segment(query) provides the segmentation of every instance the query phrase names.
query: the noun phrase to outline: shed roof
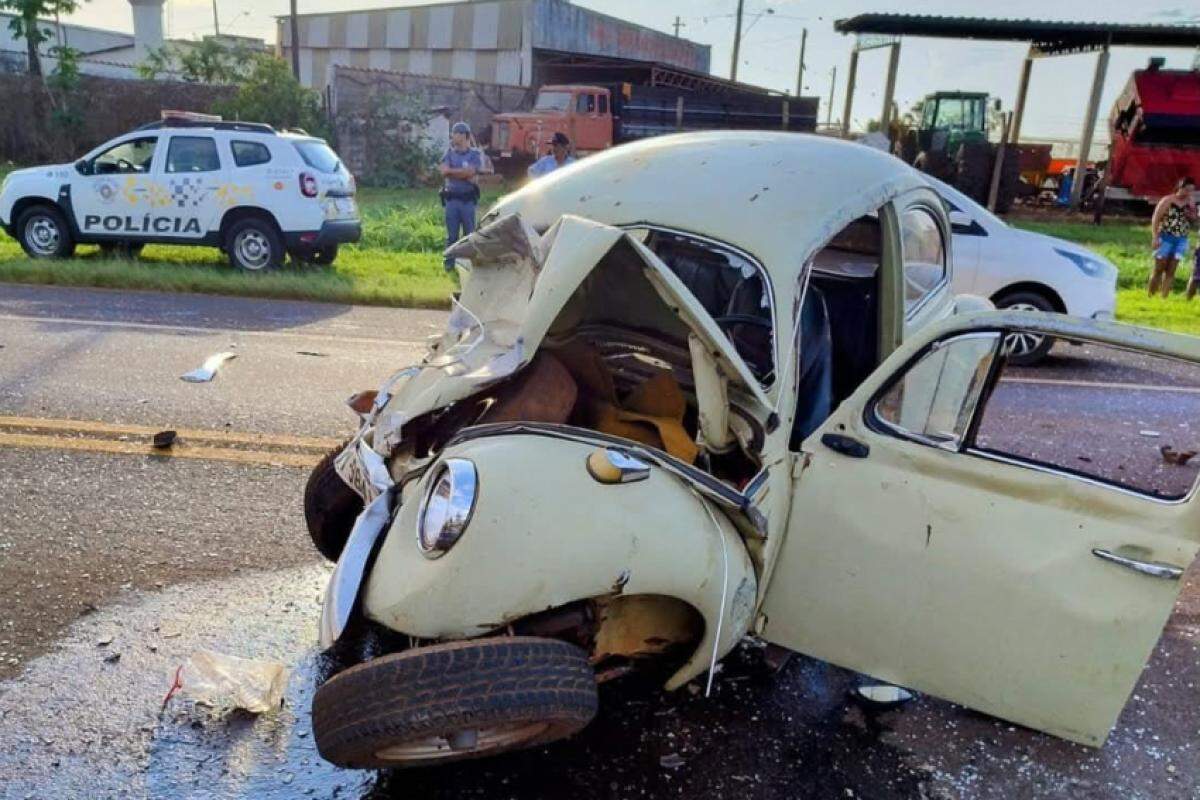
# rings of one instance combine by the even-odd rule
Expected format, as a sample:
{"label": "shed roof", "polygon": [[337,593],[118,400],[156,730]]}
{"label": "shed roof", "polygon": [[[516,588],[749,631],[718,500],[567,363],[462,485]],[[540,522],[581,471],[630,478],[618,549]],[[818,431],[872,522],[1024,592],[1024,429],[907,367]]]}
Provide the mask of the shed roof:
{"label": "shed roof", "polygon": [[1103,46],[1200,47],[1200,26],[1051,21],[879,13],[870,13],[836,21],[834,27],[838,32],[861,34],[907,35],[924,37],[1029,42],[1040,52],[1046,55],[1091,50]]}

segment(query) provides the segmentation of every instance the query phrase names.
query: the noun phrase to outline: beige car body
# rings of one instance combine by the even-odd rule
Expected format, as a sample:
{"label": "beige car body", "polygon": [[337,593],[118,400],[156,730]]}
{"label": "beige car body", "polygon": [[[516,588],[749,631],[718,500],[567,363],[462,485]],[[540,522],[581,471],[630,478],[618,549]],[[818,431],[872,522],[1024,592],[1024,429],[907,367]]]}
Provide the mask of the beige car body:
{"label": "beige car body", "polygon": [[[650,599],[611,617],[596,639],[612,643],[670,621],[680,602],[700,616],[704,632],[666,686],[673,689],[706,672],[747,634],[1077,741],[1102,744],[1168,615],[1179,584],[1123,571],[1090,555],[1098,546],[1185,568],[1200,545],[1196,503],[1161,503],[1070,477],[905,440],[866,424],[875,393],[933,343],[971,332],[1022,329],[1200,361],[1198,340],[1066,317],[992,312],[964,314],[980,304],[950,296],[948,276],[905,312],[903,250],[897,215],[915,203],[936,217],[947,249],[951,237],[943,208],[918,175],[888,155],[825,139],[764,133],[713,133],[664,137],[609,151],[577,163],[502,200],[485,221],[494,223],[455,248],[472,259],[459,310],[420,368],[399,373],[385,386],[354,443],[338,462],[339,473],[371,502],[394,481],[402,499],[361,589],[362,614],[391,629],[424,640],[457,640],[502,631],[517,621],[582,600]],[[740,490],[708,481],[663,452],[569,426],[515,424],[465,429],[438,454],[399,459],[405,423],[515,374],[568,323],[587,317],[569,301],[588,280],[601,286],[591,297],[622,305],[593,270],[617,251],[629,307],[617,311],[689,340],[704,434],[729,435],[728,410],[733,404],[762,423],[758,474]],[[840,229],[869,213],[881,222],[879,345],[882,363],[795,452],[787,443],[796,402],[798,313],[812,258]],[[705,236],[745,252],[767,272],[773,322],[775,379],[762,386],[705,309],[636,234],[648,225]],[[415,544],[419,512],[435,463],[445,458],[468,458],[478,470],[478,495],[462,538],[440,558],[428,559]],[[584,467],[589,454],[616,445],[649,463],[649,478],[630,484],[602,485]],[[852,459],[821,444],[826,434],[848,436],[870,448],[870,458]]]}

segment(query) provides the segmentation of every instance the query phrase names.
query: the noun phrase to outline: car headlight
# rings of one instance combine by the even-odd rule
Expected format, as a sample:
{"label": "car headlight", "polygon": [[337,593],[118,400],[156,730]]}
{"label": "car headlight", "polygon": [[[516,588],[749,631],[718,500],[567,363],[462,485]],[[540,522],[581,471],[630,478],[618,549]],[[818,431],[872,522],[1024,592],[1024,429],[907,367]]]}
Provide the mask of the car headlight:
{"label": "car headlight", "polygon": [[1055,252],[1069,261],[1073,264],[1082,272],[1089,277],[1102,277],[1109,269],[1108,265],[1100,259],[1063,249],[1055,248]]}
{"label": "car headlight", "polygon": [[420,550],[427,558],[436,559],[445,554],[459,539],[470,521],[478,494],[478,481],[476,467],[468,459],[450,458],[437,465],[418,512],[417,539]]}

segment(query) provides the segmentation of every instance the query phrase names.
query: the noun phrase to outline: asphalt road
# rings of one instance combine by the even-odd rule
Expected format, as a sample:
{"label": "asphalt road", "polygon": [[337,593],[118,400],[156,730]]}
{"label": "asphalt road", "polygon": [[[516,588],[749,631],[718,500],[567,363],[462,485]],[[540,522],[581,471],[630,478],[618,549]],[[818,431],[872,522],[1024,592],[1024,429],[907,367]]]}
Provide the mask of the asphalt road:
{"label": "asphalt road", "polygon": [[[307,713],[317,675],[328,668],[313,644],[320,597],[328,569],[307,546],[299,504],[305,468],[213,458],[188,459],[0,445],[0,691],[0,797],[423,798],[863,797],[868,798],[1196,798],[1200,792],[1200,573],[1191,570],[1179,605],[1118,726],[1102,750],[1080,747],[925,697],[891,712],[872,716],[845,699],[858,675],[798,657],[774,677],[765,676],[750,652],[729,660],[717,678],[712,699],[693,687],[669,696],[636,679],[603,686],[600,717],[579,737],[541,750],[435,771],[365,774],[334,769],[315,755]],[[0,416],[47,417],[108,423],[338,439],[353,427],[341,400],[412,360],[443,317],[434,313],[208,298],[0,286]],[[291,669],[284,709],[261,718],[215,719],[178,698],[160,710],[176,667],[197,648],[282,661]],[[1016,386],[1042,395],[1013,397],[1013,414],[1054,407],[1055,380],[1080,380],[1060,359]],[[184,384],[178,376],[226,348],[239,353],[210,384]]]}

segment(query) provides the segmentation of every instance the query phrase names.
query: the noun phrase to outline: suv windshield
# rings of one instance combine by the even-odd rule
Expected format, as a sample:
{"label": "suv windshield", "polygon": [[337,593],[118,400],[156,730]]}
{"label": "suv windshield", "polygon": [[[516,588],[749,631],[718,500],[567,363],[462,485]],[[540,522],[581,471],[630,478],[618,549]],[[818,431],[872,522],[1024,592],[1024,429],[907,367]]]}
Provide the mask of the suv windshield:
{"label": "suv windshield", "polygon": [[334,152],[323,140],[301,140],[293,143],[305,163],[310,167],[321,172],[328,173],[337,172],[340,165],[340,160]]}
{"label": "suv windshield", "polygon": [[570,92],[562,91],[543,91],[538,94],[534,109],[536,111],[565,111],[569,109],[572,96]]}

